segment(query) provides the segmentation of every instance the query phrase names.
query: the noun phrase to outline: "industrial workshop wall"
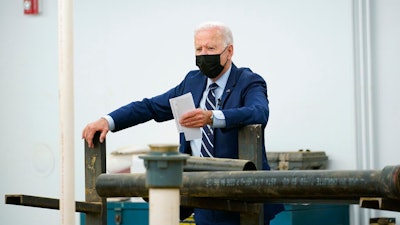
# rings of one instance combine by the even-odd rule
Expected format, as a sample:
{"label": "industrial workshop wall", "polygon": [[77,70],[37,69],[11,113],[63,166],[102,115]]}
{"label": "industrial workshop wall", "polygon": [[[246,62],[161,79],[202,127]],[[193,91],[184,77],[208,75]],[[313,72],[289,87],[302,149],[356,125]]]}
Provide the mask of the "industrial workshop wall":
{"label": "industrial workshop wall", "polygon": [[[176,85],[189,70],[196,69],[193,44],[193,30],[199,23],[209,20],[220,20],[230,25],[233,31],[235,46],[234,63],[240,67],[249,67],[267,79],[271,112],[266,134],[267,151],[288,151],[302,148],[325,151],[329,158],[329,169],[379,169],[386,165],[399,163],[400,153],[395,149],[400,145],[398,135],[400,127],[399,76],[400,28],[395,21],[400,21],[400,3],[395,0],[376,1],[356,0],[294,0],[216,1],[210,0],[198,1],[158,0],[128,1],[87,0],[75,1],[74,30],[75,112],[75,128],[76,200],[84,200],[83,142],[80,137],[82,128],[88,123],[124,104],[161,93]],[[59,147],[58,94],[57,1],[41,0],[41,12],[38,16],[24,15],[22,1],[2,0],[0,6],[0,98],[1,102],[0,161],[0,199],[7,193],[19,193],[59,198]],[[129,145],[144,146],[150,143],[177,143],[179,138],[173,121],[160,124],[152,122],[117,133],[109,133],[107,145],[109,151]],[[0,200],[0,224],[24,225],[59,224],[59,211],[6,205]],[[368,216],[387,215],[383,212],[360,210],[354,206],[352,213],[352,224],[366,224]],[[392,215],[400,221],[398,214]]]}

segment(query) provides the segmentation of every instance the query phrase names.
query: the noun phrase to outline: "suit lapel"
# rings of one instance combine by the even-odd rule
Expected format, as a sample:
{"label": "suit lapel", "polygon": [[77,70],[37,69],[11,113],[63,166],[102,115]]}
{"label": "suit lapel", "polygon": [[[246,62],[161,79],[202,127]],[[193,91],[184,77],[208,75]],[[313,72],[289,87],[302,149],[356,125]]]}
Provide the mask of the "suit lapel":
{"label": "suit lapel", "polygon": [[206,87],[207,80],[206,76],[202,75],[200,76],[196,76],[196,80],[195,78],[193,84],[193,88],[191,88],[191,91],[193,98],[194,103],[196,108],[199,108],[200,102],[204,91]]}
{"label": "suit lapel", "polygon": [[224,108],[224,105],[226,101],[229,97],[232,92],[233,92],[236,85],[238,79],[239,71],[235,65],[233,63],[232,66],[230,74],[224,91],[221,97],[221,108]]}

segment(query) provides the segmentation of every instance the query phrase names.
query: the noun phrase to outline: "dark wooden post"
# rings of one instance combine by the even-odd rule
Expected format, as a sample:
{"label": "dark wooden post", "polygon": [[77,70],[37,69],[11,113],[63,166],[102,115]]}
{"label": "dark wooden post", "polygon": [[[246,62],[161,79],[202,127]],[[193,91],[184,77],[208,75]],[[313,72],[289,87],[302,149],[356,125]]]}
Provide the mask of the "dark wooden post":
{"label": "dark wooden post", "polygon": [[106,198],[102,198],[97,194],[96,189],[96,180],[99,175],[106,172],[106,142],[100,143],[99,140],[100,133],[96,133],[93,139],[94,144],[94,148],[89,148],[87,142],[85,141],[85,202],[97,203],[101,205],[101,213],[86,213],[86,225],[107,225],[107,203]]}
{"label": "dark wooden post", "polygon": [[[262,141],[263,141],[261,137],[262,133],[262,126],[257,124],[258,125],[249,125],[244,127],[239,130],[239,134],[238,139],[239,143],[238,155],[239,153],[239,159],[243,159],[252,161],[256,166],[258,170],[262,170]],[[264,225],[264,218],[263,213],[264,215],[263,205],[260,203],[252,203],[259,208],[256,212],[242,212],[240,216],[240,225]]]}

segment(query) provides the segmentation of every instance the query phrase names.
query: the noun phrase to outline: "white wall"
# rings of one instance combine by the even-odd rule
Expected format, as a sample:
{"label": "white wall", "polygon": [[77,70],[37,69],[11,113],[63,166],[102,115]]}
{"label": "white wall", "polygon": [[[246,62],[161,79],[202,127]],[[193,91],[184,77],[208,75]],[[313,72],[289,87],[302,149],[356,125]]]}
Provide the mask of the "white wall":
{"label": "white wall", "polygon": [[[392,0],[386,0],[384,1],[372,1],[371,8],[371,19],[372,67],[373,81],[372,79],[374,123],[374,145],[375,168],[381,168],[387,165],[399,165],[400,157],[400,150],[399,152],[400,141],[399,137],[400,131],[400,102],[398,98],[400,95],[400,90],[398,84],[400,84],[400,66],[399,62],[400,56],[400,27],[396,25],[394,21],[400,21],[400,17],[398,13],[400,8],[400,1]],[[400,220],[400,213],[396,212],[382,211],[373,211],[371,216],[378,216],[395,217],[398,224]]]}
{"label": "white wall", "polygon": [[55,197],[59,197],[58,126],[58,98],[57,93],[58,89],[57,48],[57,8],[56,1],[43,1],[43,14],[36,17],[23,15],[22,1],[7,0],[0,3],[0,90],[1,114],[0,149],[2,156],[0,160],[1,171],[0,176],[0,224],[58,224],[59,218],[59,212],[54,210],[4,205],[4,194],[21,194]]}
{"label": "white wall", "polygon": [[[137,3],[128,8],[126,4],[118,3],[110,7],[101,1],[96,8],[90,7],[91,2],[77,4],[76,21],[82,21],[76,24],[76,95],[81,96],[77,101],[77,124],[82,127],[86,123],[123,104],[160,93],[180,81],[189,69],[195,69],[193,51],[193,28],[204,20],[217,19],[224,21],[232,26],[236,45],[234,61],[238,66],[248,66],[265,77],[270,87],[271,117],[268,132],[268,145],[270,150],[296,150],[300,148],[308,148],[316,150],[335,151],[342,148],[346,158],[341,153],[331,154],[332,162],[339,160],[350,169],[354,156],[348,157],[347,152],[353,148],[353,85],[351,3],[347,1],[287,1],[283,3],[258,1],[252,4],[244,4],[240,1],[213,3],[210,11],[207,2],[197,3],[182,3],[171,1],[165,4]],[[109,145],[112,150],[124,144],[140,143],[145,144],[157,141],[177,141],[173,122],[166,125],[152,125],[139,126],[121,134],[109,136]],[[134,138],[148,129],[153,134],[140,138]],[[92,114],[78,109],[92,107]],[[287,136],[288,129],[295,135]],[[337,122],[334,117],[340,118],[341,123]],[[339,83],[342,91],[337,91]],[[231,5],[224,10],[224,5]]]}
{"label": "white wall", "polygon": [[399,164],[398,151],[395,150],[400,146],[400,139],[397,137],[400,132],[400,102],[397,100],[400,95],[398,84],[400,84],[399,68],[400,50],[400,28],[397,26],[393,26],[394,21],[398,21],[399,17],[397,13],[400,6],[400,1],[393,1],[374,2],[372,18],[373,20],[372,26],[373,30],[372,36],[373,50],[373,70],[374,78],[373,83],[375,110],[375,121],[377,146],[376,147],[379,152],[377,155],[377,165],[380,167],[390,164]]}
{"label": "white wall", "polygon": [[[303,148],[325,151],[330,159],[329,169],[355,169],[359,167],[359,154],[365,154],[358,147],[357,81],[355,73],[354,31],[353,0],[312,0],[206,1],[127,1],[75,1],[75,114],[76,200],[84,200],[83,142],[80,138],[82,128],[89,122],[124,104],[161,93],[179,82],[189,69],[195,69],[193,46],[193,28],[205,20],[220,20],[230,25],[234,33],[235,49],[234,61],[237,66],[248,66],[263,76],[268,82],[271,109],[270,120],[267,130],[267,147],[269,151],[288,151]],[[26,16],[22,14],[22,2],[6,0],[0,3],[0,91],[2,124],[0,145],[3,155],[0,159],[1,171],[0,195],[19,193],[59,198],[59,189],[57,30],[57,1],[42,0],[42,14],[38,16]],[[380,168],[389,164],[398,164],[399,152],[392,150],[398,146],[396,135],[400,127],[399,114],[400,105],[396,98],[400,91],[395,85],[400,69],[396,61],[399,57],[399,28],[394,21],[399,21],[399,3],[394,0],[384,0],[371,3],[372,46],[373,108],[374,146],[371,151],[376,158],[370,167]],[[107,140],[108,152],[127,145],[143,146],[152,143],[179,142],[173,121],[161,124],[152,122],[110,135]],[[59,224],[59,211],[7,205],[0,201],[0,224]]]}

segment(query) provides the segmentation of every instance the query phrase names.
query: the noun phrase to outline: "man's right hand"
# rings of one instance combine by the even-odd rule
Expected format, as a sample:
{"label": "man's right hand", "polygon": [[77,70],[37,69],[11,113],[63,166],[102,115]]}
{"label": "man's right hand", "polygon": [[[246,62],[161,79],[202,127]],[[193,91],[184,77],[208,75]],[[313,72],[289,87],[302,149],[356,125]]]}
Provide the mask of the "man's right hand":
{"label": "man's right hand", "polygon": [[93,139],[94,136],[97,131],[101,132],[99,140],[102,144],[109,130],[109,125],[107,120],[103,118],[98,119],[98,120],[88,124],[83,130],[82,133],[82,139],[85,139],[88,143],[89,148],[94,148]]}

